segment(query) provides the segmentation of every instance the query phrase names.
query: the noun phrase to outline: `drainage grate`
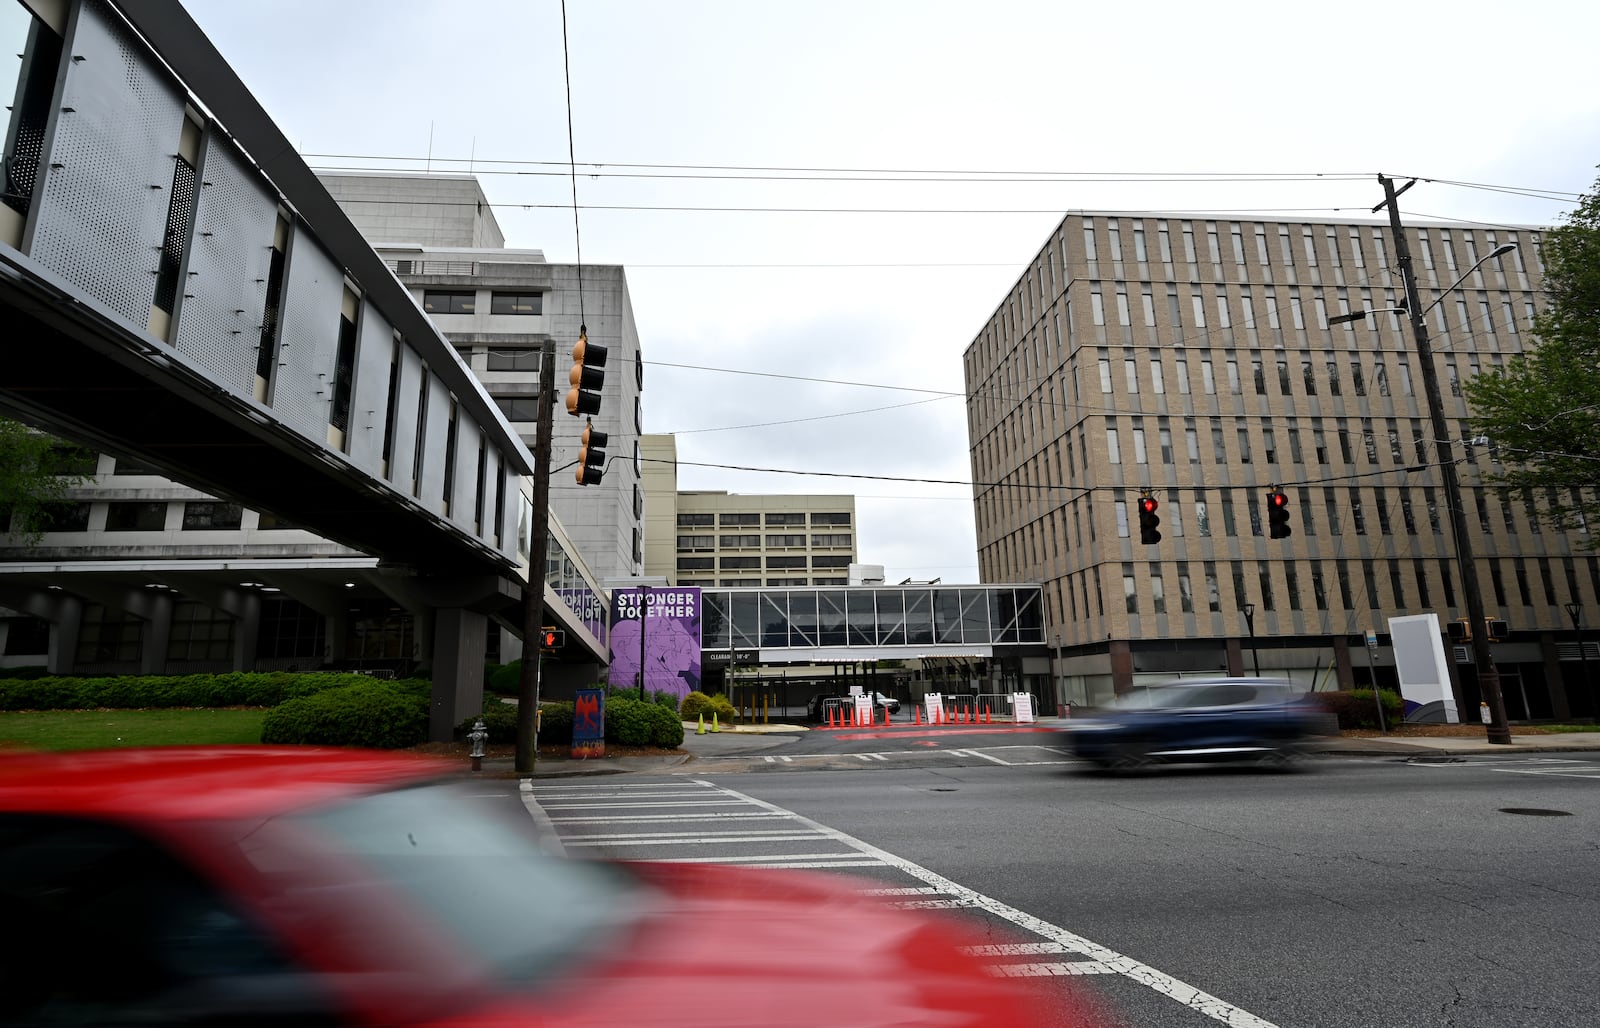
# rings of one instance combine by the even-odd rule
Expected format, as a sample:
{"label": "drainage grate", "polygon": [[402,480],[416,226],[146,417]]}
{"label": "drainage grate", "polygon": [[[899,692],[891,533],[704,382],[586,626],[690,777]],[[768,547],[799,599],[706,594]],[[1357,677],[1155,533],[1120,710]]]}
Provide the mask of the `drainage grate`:
{"label": "drainage grate", "polygon": [[1571,812],[1553,809],[1537,808],[1499,808],[1499,812],[1517,815],[1551,817],[1572,816]]}

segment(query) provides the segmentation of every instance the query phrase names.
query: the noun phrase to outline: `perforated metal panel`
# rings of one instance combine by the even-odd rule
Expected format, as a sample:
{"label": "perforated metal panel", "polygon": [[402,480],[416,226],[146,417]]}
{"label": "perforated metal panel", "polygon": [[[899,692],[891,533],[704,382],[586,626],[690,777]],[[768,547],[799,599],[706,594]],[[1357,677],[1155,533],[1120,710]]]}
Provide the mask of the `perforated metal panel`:
{"label": "perforated metal panel", "polygon": [[148,326],[169,203],[174,163],[184,123],[184,93],[155,65],[142,44],[97,0],[86,0],[66,49],[66,87],[38,201],[40,209],[28,250],[34,258],[124,317],[130,326],[142,332]]}
{"label": "perforated metal panel", "polygon": [[190,355],[220,383],[238,395],[252,396],[278,200],[225,138],[211,133],[201,167],[201,181],[185,291],[175,337],[178,350]]}
{"label": "perforated metal panel", "polygon": [[443,486],[450,405],[449,391],[436,378],[430,378],[427,418],[427,424],[423,427],[425,452],[423,458],[421,500],[430,512],[443,513]]}
{"label": "perforated metal panel", "polygon": [[413,458],[418,427],[416,418],[417,399],[424,370],[423,361],[410,347],[401,346],[401,369],[393,450],[389,479],[399,491],[410,493],[410,484],[414,477]]}
{"label": "perforated metal panel", "polygon": [[451,520],[473,535],[476,499],[478,452],[481,429],[463,412],[458,416],[457,437],[456,470],[453,486],[454,497],[451,509]]}
{"label": "perforated metal panel", "polygon": [[388,385],[394,345],[392,327],[372,305],[364,302],[360,318],[349,424],[346,440],[346,452],[356,465],[381,478],[382,448],[387,417]]}
{"label": "perforated metal panel", "polygon": [[341,319],[344,277],[340,269],[301,226],[297,225],[291,240],[283,297],[278,361],[270,404],[288,424],[318,443],[325,444],[332,404],[332,385]]}

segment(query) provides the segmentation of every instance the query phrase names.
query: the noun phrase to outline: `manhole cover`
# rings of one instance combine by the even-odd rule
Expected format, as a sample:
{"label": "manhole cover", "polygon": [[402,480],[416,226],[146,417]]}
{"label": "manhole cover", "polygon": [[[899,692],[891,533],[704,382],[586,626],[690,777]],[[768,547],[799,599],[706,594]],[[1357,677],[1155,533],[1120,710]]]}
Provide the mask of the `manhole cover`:
{"label": "manhole cover", "polygon": [[1535,808],[1499,808],[1499,812],[1517,815],[1553,817],[1572,816],[1571,812],[1553,809]]}

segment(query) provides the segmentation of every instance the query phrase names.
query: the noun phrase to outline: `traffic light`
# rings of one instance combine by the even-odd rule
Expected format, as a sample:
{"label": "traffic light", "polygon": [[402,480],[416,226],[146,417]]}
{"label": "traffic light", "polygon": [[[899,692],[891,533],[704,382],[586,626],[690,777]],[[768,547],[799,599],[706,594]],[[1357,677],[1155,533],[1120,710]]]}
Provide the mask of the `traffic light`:
{"label": "traffic light", "polygon": [[552,628],[545,628],[541,630],[540,643],[540,648],[544,650],[555,650],[563,647],[566,641],[564,630]]}
{"label": "traffic light", "polygon": [[1147,496],[1139,498],[1139,511],[1140,539],[1143,544],[1158,544],[1162,537],[1158,529],[1160,518],[1155,514],[1160,504],[1153,498]]}
{"label": "traffic light", "polygon": [[1491,615],[1485,617],[1487,636],[1491,642],[1509,641],[1510,635],[1508,623],[1504,620]]}
{"label": "traffic light", "polygon": [[566,408],[572,416],[598,414],[601,403],[601,391],[604,382],[607,347],[588,343],[586,336],[586,326],[580,326],[580,337],[571,352],[574,362],[569,375],[570,388],[566,397]]}
{"label": "traffic light", "polygon": [[1268,493],[1266,499],[1268,511],[1269,533],[1270,538],[1276,539],[1287,538],[1293,533],[1289,525],[1288,498],[1282,491],[1275,490]]}
{"label": "traffic light", "polygon": [[1471,622],[1465,618],[1460,618],[1450,622],[1447,626],[1448,635],[1453,643],[1463,643],[1468,642],[1472,639]]}
{"label": "traffic light", "polygon": [[594,429],[591,422],[586,424],[581,436],[581,444],[576,472],[576,482],[581,485],[596,485],[601,483],[606,459],[605,446],[608,440],[608,434]]}

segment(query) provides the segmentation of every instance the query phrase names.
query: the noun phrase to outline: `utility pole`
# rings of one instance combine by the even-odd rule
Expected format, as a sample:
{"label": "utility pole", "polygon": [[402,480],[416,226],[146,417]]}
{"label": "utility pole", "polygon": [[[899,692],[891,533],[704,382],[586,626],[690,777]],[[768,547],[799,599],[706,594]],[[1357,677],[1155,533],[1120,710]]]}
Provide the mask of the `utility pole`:
{"label": "utility pole", "polygon": [[539,404],[534,456],[533,487],[528,579],[524,597],[523,653],[519,683],[515,771],[519,774],[533,774],[537,755],[536,720],[539,702],[542,655],[541,640],[546,554],[548,546],[549,479],[552,454],[555,370],[555,342],[548,338],[543,345],[540,359]]}
{"label": "utility pole", "polygon": [[1414,184],[1415,180],[1396,190],[1392,179],[1381,174],[1377,177],[1385,192],[1385,201],[1373,209],[1375,214],[1387,206],[1397,260],[1405,291],[1407,313],[1416,345],[1447,506],[1449,510],[1457,566],[1459,570],[1471,636],[1470,640],[1481,694],[1490,712],[1486,741],[1495,744],[1512,744],[1499,679],[1490,648],[1483,600],[1453,451],[1452,430],[1447,424],[1426,325],[1424,305],[1420,302],[1409,247],[1396,202],[1398,195]]}

